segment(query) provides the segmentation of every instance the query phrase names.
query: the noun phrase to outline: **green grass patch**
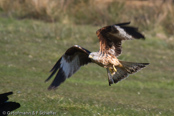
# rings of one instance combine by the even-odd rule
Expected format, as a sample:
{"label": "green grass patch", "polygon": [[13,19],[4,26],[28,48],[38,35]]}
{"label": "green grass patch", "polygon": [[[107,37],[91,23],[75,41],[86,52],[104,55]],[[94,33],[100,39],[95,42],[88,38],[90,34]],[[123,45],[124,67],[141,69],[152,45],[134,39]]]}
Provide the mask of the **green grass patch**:
{"label": "green grass patch", "polygon": [[74,24],[67,25],[59,23],[47,23],[31,20],[20,20],[5,18],[0,18],[0,87],[1,85],[0,93],[11,91],[15,92],[10,98],[11,101],[15,101],[20,103],[21,107],[14,112],[30,112],[34,111],[49,112],[49,111],[56,112],[56,115],[67,115],[71,116],[82,115],[115,116],[113,115],[128,116],[133,115],[137,116],[154,115],[174,115],[174,105],[174,67],[173,63],[174,53],[168,42],[149,35],[146,31],[146,40],[136,40],[123,42],[123,54],[118,58],[122,60],[138,62],[150,62],[150,65],[146,68],[134,75],[131,75],[126,79],[118,83],[111,86],[108,85],[106,70],[94,64],[90,64],[82,68],[75,74],[65,82],[55,91],[48,91],[47,88],[52,80],[47,83],[44,83],[45,79],[50,75],[49,71],[54,64],[65,51],[66,49],[75,44],[77,44],[91,51],[98,51],[99,47],[97,36],[95,35],[95,31],[101,27],[85,25],[72,25]]}

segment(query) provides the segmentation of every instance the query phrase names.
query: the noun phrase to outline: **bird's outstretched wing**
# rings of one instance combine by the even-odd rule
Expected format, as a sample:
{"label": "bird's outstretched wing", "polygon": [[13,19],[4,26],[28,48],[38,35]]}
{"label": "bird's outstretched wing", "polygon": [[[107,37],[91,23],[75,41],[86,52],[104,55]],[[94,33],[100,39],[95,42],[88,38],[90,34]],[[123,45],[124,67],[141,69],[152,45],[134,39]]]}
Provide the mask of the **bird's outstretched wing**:
{"label": "bird's outstretched wing", "polygon": [[96,33],[99,39],[100,43],[100,51],[103,55],[104,53],[111,54],[112,54],[116,56],[119,56],[120,55],[122,50],[121,45],[121,41],[124,40],[129,40],[134,39],[132,38],[138,39],[142,38],[145,39],[144,35],[143,35],[137,30],[139,29],[134,27],[128,26],[127,25],[131,23],[129,22],[127,23],[122,23],[109,26],[106,26],[98,30],[97,31]]}
{"label": "bird's outstretched wing", "polygon": [[51,75],[44,81],[48,81],[58,70],[58,72],[55,78],[52,83],[49,87],[48,89],[51,90],[51,89],[55,89],[57,87],[69,77],[73,75],[80,67],[91,62],[91,59],[89,58],[88,57],[90,53],[91,52],[77,45],[73,45],[75,46],[70,47],[65,53],[57,62],[51,70],[50,72],[52,72]]}

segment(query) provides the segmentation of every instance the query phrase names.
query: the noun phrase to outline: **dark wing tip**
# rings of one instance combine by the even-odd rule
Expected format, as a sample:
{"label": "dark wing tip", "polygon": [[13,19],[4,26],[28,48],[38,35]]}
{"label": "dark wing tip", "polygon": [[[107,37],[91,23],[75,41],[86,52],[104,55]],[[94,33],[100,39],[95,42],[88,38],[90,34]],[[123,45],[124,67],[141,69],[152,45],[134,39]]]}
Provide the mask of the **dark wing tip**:
{"label": "dark wing tip", "polygon": [[60,58],[53,67],[50,71],[51,72],[54,70],[59,68],[60,66],[60,62],[62,58]]}
{"label": "dark wing tip", "polygon": [[137,39],[145,39],[145,36],[141,33],[138,31],[138,28],[130,26],[126,26],[132,22],[126,22],[124,23],[115,24],[116,26],[120,26],[122,28],[130,35]]}
{"label": "dark wing tip", "polygon": [[140,39],[141,39],[145,40],[145,36],[137,30],[139,29],[137,28],[136,34],[135,38]]}
{"label": "dark wing tip", "polygon": [[51,75],[44,81],[46,82],[52,78],[52,77],[57,71],[60,67],[60,62],[62,58],[60,58],[53,67],[50,71],[51,73],[52,71]]}
{"label": "dark wing tip", "polygon": [[58,87],[53,86],[49,86],[48,89],[50,92],[52,90],[56,90]]}
{"label": "dark wing tip", "polygon": [[144,68],[151,63],[140,63],[139,66],[140,70],[142,68]]}
{"label": "dark wing tip", "polygon": [[138,28],[129,26],[119,26],[122,28],[130,35],[134,37],[136,39],[145,39],[145,36],[141,33],[138,31]]}
{"label": "dark wing tip", "polygon": [[121,26],[122,26],[130,24],[131,22],[130,21],[128,22],[120,23],[114,25]]}
{"label": "dark wing tip", "polygon": [[141,39],[145,40],[145,36],[139,32],[137,32],[136,35],[133,36],[137,39]]}
{"label": "dark wing tip", "polygon": [[46,82],[50,80],[53,75],[52,74],[44,81]]}
{"label": "dark wing tip", "polygon": [[150,63],[142,63],[145,65],[150,65]]}
{"label": "dark wing tip", "polygon": [[62,83],[66,80],[65,72],[64,72],[62,68],[60,68],[58,73],[57,74],[55,78],[51,84],[48,88],[48,90],[54,90]]}
{"label": "dark wing tip", "polygon": [[52,77],[57,71],[59,69],[55,69],[51,74],[45,81],[45,82],[49,81]]}

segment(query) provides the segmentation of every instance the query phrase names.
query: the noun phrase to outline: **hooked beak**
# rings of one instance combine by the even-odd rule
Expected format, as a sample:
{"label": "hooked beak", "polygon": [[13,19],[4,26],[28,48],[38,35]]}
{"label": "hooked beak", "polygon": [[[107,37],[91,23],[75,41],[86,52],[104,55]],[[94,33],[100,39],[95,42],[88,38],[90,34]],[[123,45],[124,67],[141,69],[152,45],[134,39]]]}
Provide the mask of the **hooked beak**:
{"label": "hooked beak", "polygon": [[89,55],[89,58],[93,58],[92,55]]}

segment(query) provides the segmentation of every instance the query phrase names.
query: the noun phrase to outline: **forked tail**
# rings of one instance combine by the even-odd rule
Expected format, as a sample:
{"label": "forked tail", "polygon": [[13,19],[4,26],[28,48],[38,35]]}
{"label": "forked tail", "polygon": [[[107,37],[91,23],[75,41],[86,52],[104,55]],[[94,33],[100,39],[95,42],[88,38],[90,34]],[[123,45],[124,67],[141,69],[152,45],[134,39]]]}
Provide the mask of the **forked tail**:
{"label": "forked tail", "polygon": [[129,74],[132,74],[140,70],[145,67],[147,67],[145,66],[150,64],[148,63],[139,63],[129,62],[123,61],[119,61],[123,66],[124,70],[125,68],[126,70]]}
{"label": "forked tail", "polygon": [[150,64],[148,63],[138,63],[130,62],[120,61],[120,62],[122,65],[122,67],[115,67],[117,70],[117,72],[112,72],[108,69],[110,68],[107,68],[108,77],[109,85],[114,84],[112,83],[116,83],[122,80],[123,79],[124,79],[130,74],[136,73],[138,71],[145,67],[147,67],[145,66]]}

